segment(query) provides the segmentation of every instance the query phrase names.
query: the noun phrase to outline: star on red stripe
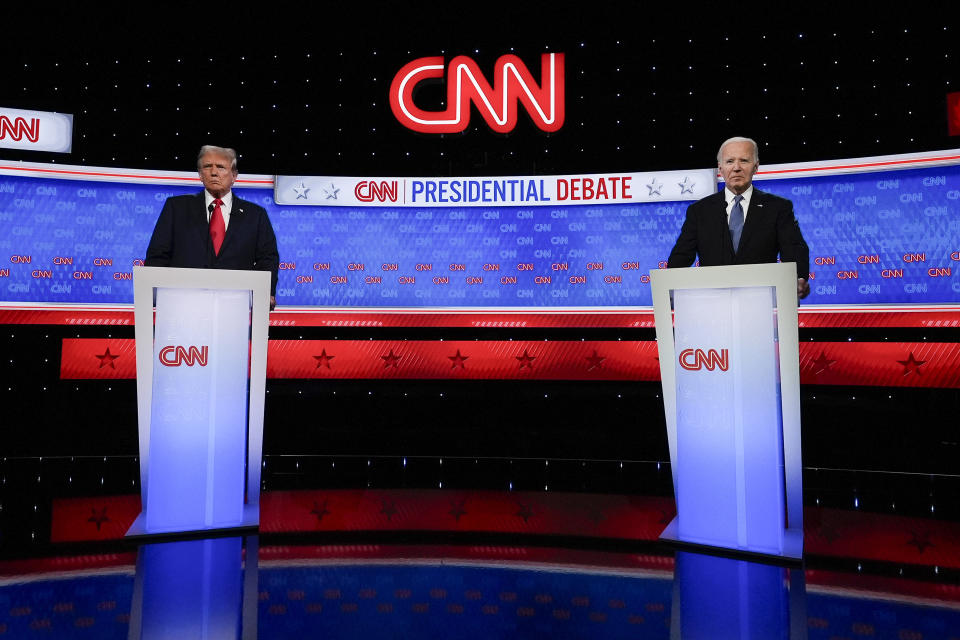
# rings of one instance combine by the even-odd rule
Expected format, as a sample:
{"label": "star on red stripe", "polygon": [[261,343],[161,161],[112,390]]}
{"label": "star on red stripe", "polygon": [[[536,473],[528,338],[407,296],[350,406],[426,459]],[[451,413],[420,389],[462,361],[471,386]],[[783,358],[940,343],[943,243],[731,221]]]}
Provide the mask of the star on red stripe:
{"label": "star on red stripe", "polygon": [[88,519],[87,521],[95,524],[98,531],[100,531],[102,523],[110,521],[110,518],[106,515],[107,507],[103,507],[99,512],[96,508],[91,508],[92,515]]}
{"label": "star on red stripe", "polygon": [[326,354],[325,347],[321,353],[322,354],[311,356],[317,360],[316,368],[320,368],[322,366],[330,370],[330,361],[336,356],[328,355]]}
{"label": "star on red stripe", "polygon": [[459,367],[463,369],[465,368],[464,362],[470,357],[468,356],[461,355],[459,348],[454,356],[447,356],[452,362],[452,369]]}
{"label": "star on red stripe", "polygon": [[401,356],[395,355],[391,349],[388,355],[382,356],[381,357],[384,361],[384,369],[392,367],[398,368],[398,362]]}
{"label": "star on red stripe", "polygon": [[588,356],[585,358],[589,361],[590,365],[587,370],[590,371],[596,368],[602,368],[602,363],[606,358],[598,355],[597,350],[593,350],[593,356]]}
{"label": "star on red stripe", "polygon": [[101,355],[95,355],[95,357],[100,359],[100,363],[97,369],[105,367],[108,363],[111,369],[115,369],[115,365],[113,361],[120,357],[119,355],[112,355],[108,346],[105,353]]}
{"label": "star on red stripe", "polygon": [[919,368],[922,365],[926,363],[926,361],[919,361],[915,359],[914,355],[911,351],[907,360],[897,361],[900,364],[904,366],[903,376],[908,376],[911,372],[915,372],[918,376],[922,374]]}
{"label": "star on red stripe", "polygon": [[516,356],[516,358],[519,362],[519,369],[527,368],[532,370],[532,361],[537,358],[534,356],[530,356],[526,348],[521,356]]}
{"label": "star on red stripe", "polygon": [[822,350],[820,355],[814,360],[812,362],[814,369],[813,374],[818,375],[823,372],[826,371],[837,361],[828,359],[825,355],[825,351]]}

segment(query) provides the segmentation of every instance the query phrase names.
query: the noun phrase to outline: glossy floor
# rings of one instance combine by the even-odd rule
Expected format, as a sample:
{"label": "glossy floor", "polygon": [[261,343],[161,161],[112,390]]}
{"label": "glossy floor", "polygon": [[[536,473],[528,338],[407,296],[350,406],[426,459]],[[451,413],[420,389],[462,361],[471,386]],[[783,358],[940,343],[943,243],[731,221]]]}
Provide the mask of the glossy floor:
{"label": "glossy floor", "polygon": [[917,640],[960,638],[960,590],[954,585],[816,568],[797,569],[655,547],[636,554],[535,547],[482,545],[458,546],[278,544],[253,536],[154,543],[134,547],[118,542],[115,552],[0,562],[0,637],[21,638],[559,638],[889,638]]}

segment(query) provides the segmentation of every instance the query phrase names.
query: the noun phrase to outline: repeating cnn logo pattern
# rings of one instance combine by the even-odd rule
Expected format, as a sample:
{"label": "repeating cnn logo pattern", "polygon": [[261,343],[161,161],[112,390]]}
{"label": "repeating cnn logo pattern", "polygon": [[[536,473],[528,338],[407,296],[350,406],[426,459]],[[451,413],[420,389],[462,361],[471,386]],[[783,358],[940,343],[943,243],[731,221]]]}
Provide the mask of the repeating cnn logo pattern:
{"label": "repeating cnn logo pattern", "polygon": [[[497,133],[509,133],[517,124],[517,101],[522,104],[538,128],[546,132],[554,132],[562,127],[565,115],[564,98],[564,53],[550,53],[541,55],[541,84],[537,84],[523,62],[516,55],[504,55],[495,62],[494,84],[492,88],[481,72],[476,62],[465,56],[454,57],[445,70],[443,56],[418,58],[402,67],[392,81],[389,98],[393,113],[400,123],[412,130],[425,133],[455,133],[463,131],[468,127],[470,119],[470,103],[475,104],[488,125]],[[418,84],[431,79],[442,78],[446,75],[447,92],[446,109],[442,111],[428,111],[418,108],[413,102],[413,94]]]}
{"label": "repeating cnn logo pattern", "polygon": [[159,359],[160,363],[166,366],[173,367],[184,365],[193,367],[196,364],[200,366],[207,366],[208,360],[208,346],[203,346],[199,347],[193,346],[186,347],[180,346],[166,346],[159,351]]}
{"label": "repeating cnn logo pattern", "polygon": [[689,371],[698,371],[705,368],[709,371],[714,371],[717,367],[722,371],[727,371],[729,367],[729,349],[722,349],[719,353],[713,349],[705,351],[699,348],[695,349],[688,348],[681,351],[679,358],[679,363],[682,368]]}

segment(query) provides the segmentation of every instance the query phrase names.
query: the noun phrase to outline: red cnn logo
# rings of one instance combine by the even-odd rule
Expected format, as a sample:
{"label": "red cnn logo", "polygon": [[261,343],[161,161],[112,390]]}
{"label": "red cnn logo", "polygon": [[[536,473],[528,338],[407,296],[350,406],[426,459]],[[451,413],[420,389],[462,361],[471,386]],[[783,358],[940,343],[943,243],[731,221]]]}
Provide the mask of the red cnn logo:
{"label": "red cnn logo", "polygon": [[718,367],[722,371],[727,371],[729,366],[729,358],[728,349],[723,349],[718,353],[716,350],[710,349],[706,352],[701,349],[688,349],[683,350],[680,354],[679,359],[680,366],[684,369],[690,371],[695,371],[700,370],[705,367],[707,370],[712,371]]}
{"label": "red cnn logo", "polygon": [[[546,132],[558,131],[564,123],[564,53],[550,53],[541,55],[541,85],[537,85],[524,63],[515,55],[502,55],[495,64],[494,88],[489,85],[475,61],[465,56],[457,56],[451,60],[445,72],[443,56],[419,58],[401,68],[392,81],[389,98],[393,113],[401,124],[412,130],[425,133],[457,133],[465,130],[470,122],[470,102],[475,104],[488,125],[497,133],[509,133],[517,124],[517,101],[521,102],[537,127]],[[446,110],[433,112],[419,109],[413,104],[413,92],[419,83],[432,78],[443,78],[446,73],[447,85]]]}
{"label": "red cnn logo", "polygon": [[172,367],[184,364],[188,366],[194,366],[195,363],[201,366],[206,366],[208,361],[208,346],[197,347],[193,346],[186,348],[182,346],[167,346],[159,351],[159,360],[163,365]]}
{"label": "red cnn logo", "polygon": [[375,199],[381,202],[389,201],[393,202],[397,202],[398,186],[398,181],[382,181],[378,182],[372,181],[361,181],[357,183],[354,191],[356,199],[361,202],[371,202]]}
{"label": "red cnn logo", "polygon": [[15,117],[12,123],[7,116],[0,115],[0,140],[8,136],[15,141],[20,141],[24,135],[29,141],[34,143],[38,141],[40,130],[39,126],[40,122],[38,118],[31,118],[29,126],[24,118],[20,117]]}

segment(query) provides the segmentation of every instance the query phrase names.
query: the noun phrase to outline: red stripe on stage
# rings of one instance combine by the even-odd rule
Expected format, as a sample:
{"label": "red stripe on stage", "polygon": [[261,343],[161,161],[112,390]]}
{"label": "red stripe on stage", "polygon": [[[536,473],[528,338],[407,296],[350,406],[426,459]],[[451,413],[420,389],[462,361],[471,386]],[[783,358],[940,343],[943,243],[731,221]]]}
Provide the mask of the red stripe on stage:
{"label": "red stripe on stage", "polygon": [[[411,379],[656,381],[660,378],[655,341],[503,341],[353,340],[271,340],[268,345],[267,377],[273,379]],[[960,388],[960,343],[850,342],[801,342],[800,347],[800,384],[896,387]],[[70,339],[63,339],[60,379],[134,379],[136,375],[134,339]]]}
{"label": "red stripe on stage", "polygon": [[[398,327],[531,328],[651,328],[655,327],[652,308],[643,308],[629,310],[615,309],[518,311],[514,310],[452,310],[430,311],[403,309],[363,310],[306,308],[289,310],[282,307],[270,314],[270,325],[274,327],[340,327],[363,328]],[[839,307],[801,307],[799,314],[799,328],[868,328],[872,327],[907,328],[960,328],[960,306],[942,305],[937,306]],[[35,324],[81,326],[134,326],[133,305],[87,307],[67,305],[19,306],[8,305],[0,309],[0,324]]]}
{"label": "red stripe on stage", "polygon": [[846,385],[892,387],[960,388],[960,343],[816,342],[806,342],[800,344],[800,362],[801,384]]}
{"label": "red stripe on stage", "polygon": [[402,489],[385,490],[319,490],[266,492],[261,499],[261,532],[361,531],[395,531],[402,530],[489,532],[585,536],[646,540],[655,540],[675,513],[673,498],[584,494],[557,492],[454,491]]}
{"label": "red stripe on stage", "polygon": [[651,341],[601,342],[597,341],[478,341],[332,340],[328,341],[273,340],[269,344],[267,374],[271,378],[401,379],[632,380],[655,380],[660,377],[655,343]]}
{"label": "red stripe on stage", "polygon": [[64,339],[62,345],[60,379],[136,379],[135,339]]}
{"label": "red stripe on stage", "polygon": [[117,496],[103,496],[87,498],[70,498],[54,499],[52,505],[51,530],[51,542],[72,542],[119,539],[123,537],[141,511],[141,500],[139,495],[121,495]]}
{"label": "red stripe on stage", "polygon": [[[655,541],[676,513],[674,499],[667,497],[556,492],[414,489],[320,489],[295,491],[269,491],[261,494],[261,533],[440,531],[576,536],[644,541]],[[808,507],[804,509],[805,554],[960,569],[960,523],[861,511]],[[51,541],[58,542],[120,539],[140,511],[139,495],[54,499],[51,526]],[[960,590],[954,589],[951,598],[956,598]]]}

